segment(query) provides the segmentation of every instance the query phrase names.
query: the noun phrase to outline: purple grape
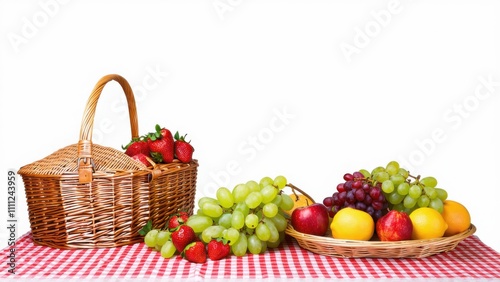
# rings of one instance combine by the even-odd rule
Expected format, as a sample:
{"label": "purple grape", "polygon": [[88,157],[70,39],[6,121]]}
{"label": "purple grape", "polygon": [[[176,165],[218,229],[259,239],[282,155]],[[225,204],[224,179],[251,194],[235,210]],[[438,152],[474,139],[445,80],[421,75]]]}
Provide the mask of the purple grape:
{"label": "purple grape", "polygon": [[355,179],[364,179],[364,176],[361,172],[357,171],[353,173],[354,180]]}
{"label": "purple grape", "polygon": [[358,189],[362,188],[363,184],[364,183],[360,180],[357,180],[353,182],[352,186],[354,189]]}
{"label": "purple grape", "polygon": [[366,193],[370,193],[368,192],[372,189],[371,188],[370,184],[369,184],[365,182],[366,183],[363,183],[362,188]]}
{"label": "purple grape", "polygon": [[353,174],[349,173],[345,173],[347,174],[344,174],[343,179],[346,181],[350,181],[354,180],[354,178]]}
{"label": "purple grape", "polygon": [[359,202],[363,202],[365,198],[365,192],[361,189],[357,189],[356,191],[355,189],[354,195],[355,193],[355,197]]}
{"label": "purple grape", "polygon": [[381,194],[381,189],[377,188],[378,187],[374,187],[370,190],[369,194],[373,200],[375,200],[379,198],[379,197],[382,193]]}
{"label": "purple grape", "polygon": [[367,207],[363,202],[358,202],[355,204],[356,208],[356,209],[360,210],[365,211]]}
{"label": "purple grape", "polygon": [[372,203],[372,207],[376,210],[382,210],[384,205],[382,202],[377,201],[373,201]]}
{"label": "purple grape", "polygon": [[352,204],[356,202],[356,199],[353,191],[351,190],[352,191],[348,191],[346,195],[346,202],[349,202],[347,203]]}
{"label": "purple grape", "polygon": [[353,181],[346,181],[344,184],[345,191],[349,191],[352,190],[353,186]]}
{"label": "purple grape", "polygon": [[365,194],[365,197],[364,202],[367,206],[371,205],[372,201],[373,201],[370,195],[369,194]]}
{"label": "purple grape", "polygon": [[336,188],[337,188],[338,193],[339,192],[341,192],[345,191],[344,184],[345,183],[339,183]]}
{"label": "purple grape", "polygon": [[326,197],[325,199],[324,197],[323,204],[327,207],[332,207],[334,202],[333,197]]}

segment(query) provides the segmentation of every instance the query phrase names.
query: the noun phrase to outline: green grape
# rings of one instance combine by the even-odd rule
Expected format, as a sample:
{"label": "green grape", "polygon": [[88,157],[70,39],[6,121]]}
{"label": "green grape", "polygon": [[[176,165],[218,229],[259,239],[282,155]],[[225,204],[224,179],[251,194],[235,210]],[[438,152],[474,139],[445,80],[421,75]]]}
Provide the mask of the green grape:
{"label": "green grape", "polygon": [[262,207],[262,212],[264,216],[269,217],[273,217],[277,215],[279,209],[277,205],[271,202],[266,204]]}
{"label": "green grape", "polygon": [[250,192],[250,188],[245,184],[237,184],[233,189],[232,193],[234,201],[234,203],[239,203],[245,201],[245,200],[247,196]]}
{"label": "green grape", "polygon": [[176,249],[172,241],[167,241],[162,247],[160,251],[162,257],[167,259],[173,257],[176,251]]}
{"label": "green grape", "polygon": [[245,200],[246,205],[251,209],[253,209],[259,206],[262,202],[262,200],[263,196],[259,190],[259,192],[253,191],[255,192],[250,192],[247,196]]}
{"label": "green grape", "polygon": [[283,176],[280,175],[275,178],[273,182],[274,186],[278,188],[280,190],[284,188],[288,183],[287,184],[287,179]]}
{"label": "green grape", "polygon": [[287,194],[281,194],[282,201],[281,202],[279,207],[284,210],[287,211],[291,210],[294,206],[294,202],[292,198]]}
{"label": "green grape", "polygon": [[270,248],[277,248],[281,243],[280,238],[279,240],[279,236],[278,234],[278,239],[275,241],[267,241],[266,244],[267,242],[267,247]]}
{"label": "green grape", "polygon": [[417,199],[421,196],[422,192],[422,188],[419,185],[415,184],[411,186],[410,187],[408,194],[410,197],[416,200]]}
{"label": "green grape", "polygon": [[402,211],[404,210],[404,206],[403,202],[398,203],[400,204],[396,204],[392,206],[392,208],[393,210]]}
{"label": "green grape", "polygon": [[399,185],[398,185],[397,189],[397,193],[404,196],[408,194],[410,187],[410,185],[406,182],[404,182]]}
{"label": "green grape", "polygon": [[405,169],[400,167],[398,173],[404,177],[405,179],[408,178],[409,174],[409,172]]}
{"label": "green grape", "polygon": [[158,229],[152,229],[145,235],[144,240],[145,243],[148,247],[153,248],[156,246],[156,238],[159,231]]}
{"label": "green grape", "polygon": [[371,173],[371,177],[372,175],[373,177],[379,172],[385,172],[385,168],[381,166],[377,166],[379,167],[374,168]]}
{"label": "green grape", "polygon": [[189,226],[193,229],[195,233],[200,233],[205,229],[210,226],[212,226],[214,222],[212,218],[208,216],[202,215],[191,215],[186,223]]}
{"label": "green grape", "polygon": [[245,224],[247,228],[254,229],[256,228],[259,222],[259,217],[255,214],[248,214],[245,218]]}
{"label": "green grape", "polygon": [[426,186],[424,186],[424,193],[432,200],[438,197],[438,194],[435,188],[430,187]]}
{"label": "green grape", "polygon": [[420,207],[427,207],[429,204],[431,200],[430,199],[427,195],[422,195],[418,198],[417,203],[417,205]]}
{"label": "green grape", "polygon": [[199,199],[198,203],[198,207],[202,209],[204,204],[208,202],[218,205],[219,203],[216,199],[209,197],[203,197]]}
{"label": "green grape", "polygon": [[390,175],[385,171],[381,171],[379,172],[373,176],[376,181],[381,183],[389,179]]}
{"label": "green grape", "polygon": [[261,254],[265,253],[267,250],[267,242],[265,241],[261,241],[262,246],[261,250]]}
{"label": "green grape", "polygon": [[261,189],[260,184],[253,180],[249,180],[251,181],[246,182],[246,184],[249,188],[251,192],[254,191],[260,191]]}
{"label": "green grape", "polygon": [[254,234],[252,235],[251,235],[247,238],[248,246],[248,250],[253,254],[260,254],[263,246],[262,245],[262,241]]}
{"label": "green grape", "polygon": [[203,213],[204,214],[212,218],[217,218],[221,216],[223,212],[223,211],[222,207],[218,204],[215,204],[211,202],[205,202],[201,208]]}
{"label": "green grape", "polygon": [[236,210],[242,212],[244,216],[247,216],[249,214],[249,210],[250,210],[248,206],[247,206],[245,202],[241,202],[237,204],[236,205],[234,208],[235,212]]}
{"label": "green grape", "polygon": [[394,191],[391,193],[386,197],[388,202],[394,205],[401,203],[405,197],[405,195],[402,195],[397,192],[398,191]]}
{"label": "green grape", "polygon": [[435,188],[436,191],[439,199],[442,199],[440,200],[445,201],[447,199],[448,195],[447,191],[441,188]]}
{"label": "green grape", "polygon": [[269,185],[273,185],[274,184],[274,180],[271,178],[267,176],[265,177],[263,177],[259,182],[260,187],[262,188]]}
{"label": "green grape", "polygon": [[248,243],[246,234],[244,232],[240,232],[240,234],[238,240],[232,245],[231,246],[231,250],[234,255],[241,257],[245,255],[247,251]]}
{"label": "green grape", "polygon": [[420,178],[420,183],[424,185],[425,186],[429,187],[434,188],[437,186],[437,182],[436,178],[435,178],[431,176],[427,176],[429,177],[425,177],[421,179]]}
{"label": "green grape", "polygon": [[391,180],[394,186],[394,187],[398,187],[401,183],[404,183],[406,178],[401,175],[402,174],[396,173],[398,174],[392,175],[390,176],[390,180]]}
{"label": "green grape", "polygon": [[266,218],[267,219],[263,219],[264,223],[269,229],[270,233],[270,238],[267,240],[273,242],[279,240],[279,232],[276,227],[274,223],[270,220]]}
{"label": "green grape", "polygon": [[234,199],[232,193],[228,188],[224,187],[220,187],[216,192],[216,197],[220,205],[225,208],[230,208],[232,207],[234,203]]}
{"label": "green grape", "polygon": [[381,187],[382,191],[384,191],[386,193],[390,193],[394,191],[394,185],[392,181],[390,180],[386,180],[382,182],[382,186]]}
{"label": "green grape", "polygon": [[231,245],[235,244],[238,240],[240,235],[240,232],[236,229],[231,227],[227,229],[226,228],[225,234],[223,238],[227,240],[229,243],[227,244]]}
{"label": "green grape", "polygon": [[170,240],[171,236],[171,232],[167,230],[160,230],[157,234],[155,239],[155,243],[156,245],[161,247],[162,246],[169,240]]}
{"label": "green grape", "polygon": [[365,178],[369,178],[371,176],[370,172],[365,169],[360,169],[359,171]]}
{"label": "green grape", "polygon": [[408,195],[404,198],[403,203],[404,207],[408,209],[412,208],[416,205],[417,201],[418,200]]}
{"label": "green grape", "polygon": [[440,198],[436,198],[432,200],[431,200],[429,204],[429,207],[436,210],[441,213],[443,212],[443,203],[441,199]]}
{"label": "green grape", "polygon": [[272,185],[268,185],[264,187],[263,187],[260,192],[262,196],[262,202],[265,204],[271,202],[277,195],[279,190],[275,187]]}
{"label": "green grape", "polygon": [[392,161],[387,164],[385,169],[387,173],[391,176],[396,174],[397,173],[398,173],[400,167],[398,162],[394,161]]}
{"label": "green grape", "polygon": [[278,206],[279,207],[281,203],[282,200],[281,195],[276,195],[274,199],[271,202]]}
{"label": "green grape", "polygon": [[231,222],[231,226],[234,228],[239,230],[240,229],[244,226],[245,222],[245,216],[241,211],[237,210],[235,210],[232,215]]}
{"label": "green grape", "polygon": [[217,238],[222,236],[222,232],[227,229],[225,227],[218,225],[212,225],[203,230],[201,234],[201,238],[204,243],[206,243],[210,242],[213,238]]}
{"label": "green grape", "polygon": [[278,232],[281,232],[285,230],[287,226],[288,222],[286,218],[280,214],[279,213],[272,217],[268,218],[273,222]]}
{"label": "green grape", "polygon": [[232,227],[231,226],[231,222],[232,214],[230,213],[226,213],[222,214],[218,221],[218,224],[226,228]]}
{"label": "green grape", "polygon": [[270,232],[269,228],[265,223],[261,222],[256,226],[255,233],[261,241],[268,241],[271,235]]}

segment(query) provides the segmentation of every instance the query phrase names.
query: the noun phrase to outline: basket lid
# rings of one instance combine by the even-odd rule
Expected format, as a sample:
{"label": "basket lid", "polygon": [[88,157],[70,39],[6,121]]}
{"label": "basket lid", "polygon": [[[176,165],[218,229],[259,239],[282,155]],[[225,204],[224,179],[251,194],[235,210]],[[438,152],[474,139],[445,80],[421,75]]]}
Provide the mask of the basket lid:
{"label": "basket lid", "polygon": [[[78,159],[78,144],[73,144],[60,149],[42,159],[21,167],[18,172],[21,175],[55,175],[53,176],[59,175],[77,173],[79,164]],[[92,144],[92,158],[95,172],[103,172],[110,173],[124,171],[136,171],[141,170],[148,171],[149,169],[143,164],[133,159],[124,153],[114,148],[102,146],[97,144]]]}

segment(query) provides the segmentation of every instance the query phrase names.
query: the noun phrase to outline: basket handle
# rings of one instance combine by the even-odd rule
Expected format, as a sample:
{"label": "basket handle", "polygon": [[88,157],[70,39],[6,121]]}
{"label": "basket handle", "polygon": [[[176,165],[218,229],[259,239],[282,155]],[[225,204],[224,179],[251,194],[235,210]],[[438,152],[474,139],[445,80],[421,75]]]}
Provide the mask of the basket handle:
{"label": "basket handle", "polygon": [[131,132],[132,138],[138,138],[138,123],[135,99],[131,88],[129,84],[122,76],[115,74],[110,74],[101,78],[96,84],[87,102],[83,116],[80,132],[80,138],[78,144],[78,165],[79,183],[90,183],[92,180],[92,175],[94,171],[94,164],[92,158],[92,132],[97,102],[104,87],[107,83],[113,80],[120,84],[125,94],[128,106]]}

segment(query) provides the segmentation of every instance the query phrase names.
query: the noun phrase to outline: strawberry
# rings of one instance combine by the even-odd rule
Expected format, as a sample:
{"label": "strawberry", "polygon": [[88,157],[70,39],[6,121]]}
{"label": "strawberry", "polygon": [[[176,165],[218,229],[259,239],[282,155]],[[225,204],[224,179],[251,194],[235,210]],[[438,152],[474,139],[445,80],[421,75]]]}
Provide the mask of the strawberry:
{"label": "strawberry", "polygon": [[172,232],[171,237],[172,242],[176,248],[179,252],[182,252],[187,245],[195,241],[197,237],[194,231],[190,226],[183,224],[184,225],[179,225],[177,229],[176,230]]}
{"label": "strawberry", "polygon": [[140,153],[133,155],[131,158],[137,161],[142,163],[146,166],[148,167],[152,165],[148,160],[146,155],[142,153]]}
{"label": "strawberry", "polygon": [[150,152],[149,147],[147,142],[141,138],[136,138],[132,140],[131,141],[131,142],[125,146],[122,146],[122,149],[124,149],[126,154],[131,157],[140,153],[141,153],[148,156],[150,155]]}
{"label": "strawberry", "polygon": [[151,156],[155,162],[160,163],[171,163],[174,158],[174,140],[169,130],[162,128],[158,125],[156,125],[156,132],[147,134],[147,141],[149,148]]}
{"label": "strawberry", "polygon": [[205,263],[207,260],[207,252],[204,243],[200,241],[196,241],[191,243],[187,245],[181,254],[184,258],[191,262],[198,263]]}
{"label": "strawberry", "polygon": [[226,257],[230,254],[231,249],[230,246],[226,240],[220,239],[213,239],[208,243],[207,247],[208,253],[208,257],[212,260],[218,260],[222,259]]}
{"label": "strawberry", "polygon": [[172,215],[169,219],[167,223],[167,228],[171,230],[172,230],[185,223],[186,223],[189,218],[189,214],[183,211],[180,211],[179,213]]}
{"label": "strawberry", "polygon": [[188,163],[192,160],[192,156],[194,151],[194,149],[189,140],[189,142],[185,141],[185,137],[187,134],[181,137],[177,131],[174,137],[175,139],[174,146],[174,150],[176,158],[180,160],[180,161],[184,163]]}

